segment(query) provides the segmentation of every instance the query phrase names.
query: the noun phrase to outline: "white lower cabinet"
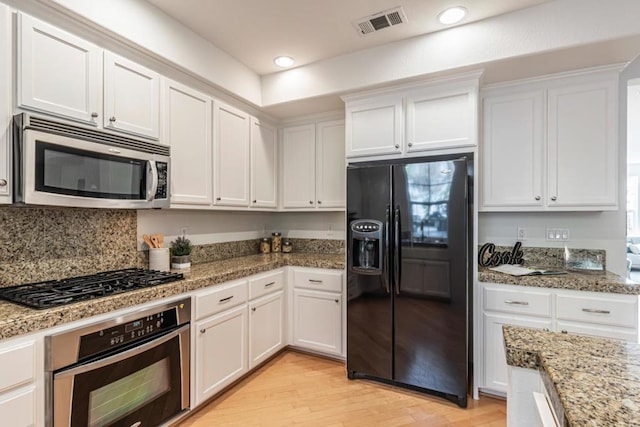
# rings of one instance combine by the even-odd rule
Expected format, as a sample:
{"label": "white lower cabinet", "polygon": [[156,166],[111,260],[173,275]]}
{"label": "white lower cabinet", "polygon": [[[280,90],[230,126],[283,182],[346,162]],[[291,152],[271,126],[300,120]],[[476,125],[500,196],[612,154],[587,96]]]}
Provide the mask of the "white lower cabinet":
{"label": "white lower cabinet", "polygon": [[595,336],[638,342],[638,295],[630,295],[542,288],[486,283],[480,283],[482,320],[480,334],[480,361],[476,362],[483,368],[479,383],[479,390],[502,395],[507,393],[509,383],[502,330],[503,325],[509,325],[550,330],[556,332]]}
{"label": "white lower cabinet", "polygon": [[3,369],[0,381],[0,423],[17,427],[29,427],[44,424],[44,394],[42,376],[44,372],[43,357],[37,353],[39,346],[36,339],[28,339],[18,338],[13,340],[8,340],[0,345],[0,365]]}
{"label": "white lower cabinet", "polygon": [[246,280],[241,280],[195,295],[196,316],[195,329],[195,405],[199,405],[248,372],[248,332],[247,309],[246,303],[248,292]]}
{"label": "white lower cabinet", "polygon": [[249,368],[252,369],[284,347],[285,343],[284,336],[284,293],[280,291],[249,302]]}
{"label": "white lower cabinet", "polygon": [[343,351],[343,275],[341,271],[306,268],[293,268],[292,276],[293,282],[292,298],[293,302],[292,313],[291,344],[297,347],[331,355],[342,355]]}

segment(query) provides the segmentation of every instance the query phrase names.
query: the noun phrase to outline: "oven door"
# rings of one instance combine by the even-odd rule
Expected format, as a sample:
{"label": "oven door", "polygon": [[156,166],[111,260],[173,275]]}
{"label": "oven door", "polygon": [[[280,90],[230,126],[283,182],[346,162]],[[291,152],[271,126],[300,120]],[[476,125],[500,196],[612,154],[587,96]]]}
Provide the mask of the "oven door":
{"label": "oven door", "polygon": [[108,357],[58,371],[53,373],[53,427],[70,426],[115,426],[132,427],[158,426],[171,419],[189,407],[189,325],[185,325],[173,331],[138,346]]}

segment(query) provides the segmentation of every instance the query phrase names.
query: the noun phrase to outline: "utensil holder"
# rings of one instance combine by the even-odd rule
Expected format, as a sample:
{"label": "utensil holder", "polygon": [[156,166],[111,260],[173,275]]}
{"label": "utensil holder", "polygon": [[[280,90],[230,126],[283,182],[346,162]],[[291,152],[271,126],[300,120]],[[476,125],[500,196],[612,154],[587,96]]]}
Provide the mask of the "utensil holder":
{"label": "utensil holder", "polygon": [[170,271],[170,253],[169,248],[149,248],[149,270],[166,271],[166,272]]}

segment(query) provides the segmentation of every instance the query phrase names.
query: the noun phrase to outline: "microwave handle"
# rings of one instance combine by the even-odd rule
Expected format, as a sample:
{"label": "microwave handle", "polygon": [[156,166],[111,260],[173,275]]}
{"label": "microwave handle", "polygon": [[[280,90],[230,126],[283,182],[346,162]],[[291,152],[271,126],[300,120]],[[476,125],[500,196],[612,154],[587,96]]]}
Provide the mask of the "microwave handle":
{"label": "microwave handle", "polygon": [[156,162],[150,159],[147,163],[147,201],[153,201],[158,187],[158,174],[156,164]]}

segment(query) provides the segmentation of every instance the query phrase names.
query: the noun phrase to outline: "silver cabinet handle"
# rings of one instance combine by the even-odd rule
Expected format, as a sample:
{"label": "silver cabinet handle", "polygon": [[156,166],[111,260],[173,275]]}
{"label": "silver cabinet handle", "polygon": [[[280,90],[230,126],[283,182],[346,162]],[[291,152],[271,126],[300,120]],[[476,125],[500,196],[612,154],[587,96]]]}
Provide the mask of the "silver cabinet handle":
{"label": "silver cabinet handle", "polygon": [[591,309],[587,308],[583,308],[582,310],[583,312],[601,314],[610,314],[610,312],[609,310]]}
{"label": "silver cabinet handle", "polygon": [[309,204],[311,204],[312,206],[313,202],[312,199],[311,201],[310,199]]}
{"label": "silver cabinet handle", "polygon": [[550,331],[549,328],[543,328],[543,331],[548,332]]}
{"label": "silver cabinet handle", "polygon": [[408,142],[407,146],[408,144],[408,147],[412,147],[413,145],[413,143],[412,142]]}
{"label": "silver cabinet handle", "polygon": [[556,201],[557,200],[557,196],[552,196],[551,199],[552,201]]}
{"label": "silver cabinet handle", "polygon": [[256,310],[256,307],[252,307],[251,310],[253,312],[257,311]]}
{"label": "silver cabinet handle", "polygon": [[317,202],[318,204],[322,204],[322,201],[318,200]]}
{"label": "silver cabinet handle", "polygon": [[568,333],[567,330],[561,330],[562,335],[563,334],[567,334]]}
{"label": "silver cabinet handle", "polygon": [[228,297],[227,297],[219,300],[219,303],[225,303],[230,301],[234,296],[233,295]]}
{"label": "silver cabinet handle", "polygon": [[257,200],[253,200],[253,203],[257,203]]}
{"label": "silver cabinet handle", "polygon": [[395,147],[396,149],[400,147],[400,145],[399,144],[395,144]]}
{"label": "silver cabinet handle", "polygon": [[535,200],[538,201],[542,198],[539,196],[535,196]]}
{"label": "silver cabinet handle", "polygon": [[525,301],[520,301],[506,300],[504,301],[506,304],[515,305],[519,305],[528,306],[529,304],[529,302]]}
{"label": "silver cabinet handle", "polygon": [[338,299],[334,299],[335,303],[339,303],[339,300]]}
{"label": "silver cabinet handle", "polygon": [[221,199],[221,197],[216,197],[216,201],[220,201]]}
{"label": "silver cabinet handle", "polygon": [[322,280],[310,279],[309,280],[310,283],[318,284],[322,284],[323,282]]}
{"label": "silver cabinet handle", "polygon": [[109,119],[110,122],[112,123],[116,121],[116,117],[115,116],[111,116]]}
{"label": "silver cabinet handle", "polygon": [[91,115],[92,118],[96,118],[98,117],[98,113],[96,112],[92,112]]}
{"label": "silver cabinet handle", "polygon": [[205,332],[206,334],[206,329],[202,328],[204,329],[200,329],[200,333],[204,334]]}
{"label": "silver cabinet handle", "polygon": [[276,282],[271,282],[266,284],[265,283],[264,287],[267,288],[274,285],[275,283]]}
{"label": "silver cabinet handle", "polygon": [[5,179],[0,179],[0,187],[3,187],[7,185],[7,180]]}

